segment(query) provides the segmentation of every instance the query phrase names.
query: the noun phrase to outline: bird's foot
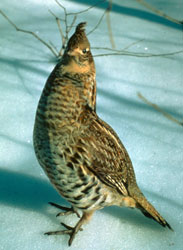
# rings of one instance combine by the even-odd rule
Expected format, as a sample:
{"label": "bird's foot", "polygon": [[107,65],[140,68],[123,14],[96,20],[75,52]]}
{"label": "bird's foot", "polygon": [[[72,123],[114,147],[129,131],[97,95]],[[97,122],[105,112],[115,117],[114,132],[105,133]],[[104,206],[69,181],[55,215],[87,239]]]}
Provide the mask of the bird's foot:
{"label": "bird's foot", "polygon": [[79,225],[77,225],[74,227],[69,226],[64,223],[60,223],[66,228],[66,230],[58,231],[48,232],[44,234],[47,235],[63,235],[67,234],[71,237],[70,238],[68,243],[70,247],[72,243],[75,237],[75,236],[79,230],[82,231],[83,229],[77,226]]}
{"label": "bird's foot", "polygon": [[94,211],[90,211],[88,212],[83,212],[83,215],[82,216],[77,223],[75,227],[73,227],[69,226],[64,223],[60,223],[66,228],[66,230],[50,232],[44,233],[47,235],[62,235],[67,234],[71,237],[70,238],[68,243],[70,247],[72,243],[75,237],[75,236],[78,232],[83,230],[82,227],[86,222],[88,222],[92,215]]}
{"label": "bird's foot", "polygon": [[64,212],[59,212],[56,216],[56,217],[60,216],[69,215],[75,213],[80,219],[80,215],[77,210],[73,207],[69,208],[70,207],[65,207],[52,202],[49,202],[49,204],[62,210],[64,210]]}

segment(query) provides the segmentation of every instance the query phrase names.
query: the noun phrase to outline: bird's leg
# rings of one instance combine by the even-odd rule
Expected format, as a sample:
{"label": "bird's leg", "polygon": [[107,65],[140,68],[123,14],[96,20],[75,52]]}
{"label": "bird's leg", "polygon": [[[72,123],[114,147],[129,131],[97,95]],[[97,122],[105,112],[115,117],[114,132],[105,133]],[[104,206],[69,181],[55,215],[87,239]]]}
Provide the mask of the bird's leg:
{"label": "bird's leg", "polygon": [[82,216],[78,222],[75,227],[71,227],[63,223],[61,223],[66,229],[66,230],[50,232],[44,233],[47,235],[62,235],[66,234],[70,235],[70,238],[68,244],[70,247],[72,243],[75,237],[75,236],[78,232],[80,230],[82,231],[83,229],[81,228],[83,224],[87,223],[93,214],[93,211],[89,211],[91,212],[84,212]]}
{"label": "bird's leg", "polygon": [[69,208],[70,207],[65,207],[52,202],[49,202],[49,204],[62,210],[64,210],[64,212],[59,212],[56,216],[56,217],[60,216],[69,215],[75,213],[80,219],[80,214],[78,212],[73,206]]}

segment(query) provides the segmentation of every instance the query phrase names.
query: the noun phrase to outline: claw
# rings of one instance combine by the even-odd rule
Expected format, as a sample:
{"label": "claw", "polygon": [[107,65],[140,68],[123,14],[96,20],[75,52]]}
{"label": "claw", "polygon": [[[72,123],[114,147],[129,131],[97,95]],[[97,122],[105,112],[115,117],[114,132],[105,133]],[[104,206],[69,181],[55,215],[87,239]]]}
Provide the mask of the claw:
{"label": "claw", "polygon": [[70,208],[62,206],[52,202],[49,202],[49,204],[58,208],[62,210],[65,210],[65,212],[59,212],[56,216],[56,217],[60,216],[69,215],[75,213],[78,217],[79,219],[80,217],[80,215],[77,211],[73,206]]}
{"label": "claw", "polygon": [[[62,222],[61,225],[65,227],[65,228],[69,230],[73,230],[75,228],[68,225],[66,225],[66,224]],[[83,231],[83,229],[81,228],[78,230]]]}
{"label": "claw", "polygon": [[[92,215],[94,211],[90,211],[88,212],[84,212],[82,216],[78,222],[75,227],[73,227],[69,226],[64,223],[60,223],[66,228],[66,230],[58,231],[48,232],[44,234],[47,235],[63,235],[68,234],[70,237],[68,244],[70,247],[72,243],[75,237],[75,236],[78,232],[84,230],[80,227],[86,223],[88,222]],[[54,203],[49,202],[51,203],[50,204],[59,208],[63,209],[63,207]],[[72,206],[69,210],[69,208],[64,208],[66,211],[66,213],[72,209],[73,212],[74,208]]]}
{"label": "claw", "polygon": [[56,231],[50,232],[46,232],[45,235],[63,235],[68,234],[70,237],[68,244],[70,247],[72,243],[75,237],[75,236],[80,229],[82,231],[83,229],[82,228],[74,227],[69,226],[64,223],[60,223],[68,230]]}

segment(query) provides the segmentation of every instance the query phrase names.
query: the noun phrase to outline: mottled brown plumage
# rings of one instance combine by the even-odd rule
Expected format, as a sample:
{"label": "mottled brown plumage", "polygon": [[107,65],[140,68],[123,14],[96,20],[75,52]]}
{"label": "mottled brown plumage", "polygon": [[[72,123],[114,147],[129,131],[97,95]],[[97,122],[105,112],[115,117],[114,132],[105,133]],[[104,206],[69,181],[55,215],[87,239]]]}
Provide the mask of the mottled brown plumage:
{"label": "mottled brown plumage", "polygon": [[[104,207],[113,205],[139,208],[145,215],[152,218],[162,225],[171,228],[169,224],[165,220],[146,199],[138,187],[136,181],[132,164],[127,152],[114,130],[106,123],[99,118],[95,111],[96,105],[96,92],[95,69],[93,58],[90,49],[90,45],[84,31],[85,23],[80,23],[77,27],[75,32],[69,41],[63,57],[52,72],[47,81],[40,99],[36,115],[34,131],[34,146],[37,158],[52,183],[60,194],[72,205],[72,209],[65,209],[67,212],[59,214],[70,214],[72,211],[78,214],[77,210],[81,210],[83,215],[74,228],[61,224],[67,229],[63,231],[49,232],[46,234],[70,234],[69,246],[71,244],[75,235],[81,228],[82,225],[87,222],[95,211]],[[51,202],[51,204],[64,210],[64,208]]]}

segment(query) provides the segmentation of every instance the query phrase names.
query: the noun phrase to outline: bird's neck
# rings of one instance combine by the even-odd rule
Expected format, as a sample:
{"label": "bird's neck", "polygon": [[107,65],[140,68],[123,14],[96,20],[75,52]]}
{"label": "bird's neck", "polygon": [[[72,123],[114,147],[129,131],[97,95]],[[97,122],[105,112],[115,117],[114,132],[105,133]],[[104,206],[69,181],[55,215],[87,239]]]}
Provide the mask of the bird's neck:
{"label": "bird's neck", "polygon": [[46,120],[52,123],[53,119],[55,122],[55,126],[63,122],[60,121],[67,121],[67,123],[73,122],[77,120],[87,105],[93,110],[95,110],[96,102],[96,91],[95,72],[85,72],[81,73],[75,72],[67,72],[66,70],[60,69],[58,64],[55,68],[52,73],[48,79],[43,91],[40,99],[38,108],[38,112],[43,121]]}
{"label": "bird's neck", "polygon": [[[61,72],[60,78],[63,79],[69,79],[69,83],[71,91],[72,92],[78,91],[79,93],[80,99],[84,99],[89,106],[94,110],[96,109],[96,79],[95,81],[96,74],[95,67],[93,59],[91,54],[88,61],[82,63],[76,62],[78,61],[73,58],[65,59],[61,62],[61,66],[62,67],[58,68],[58,72]],[[66,63],[63,62],[66,60]],[[67,82],[66,80],[66,84],[67,86]]]}

